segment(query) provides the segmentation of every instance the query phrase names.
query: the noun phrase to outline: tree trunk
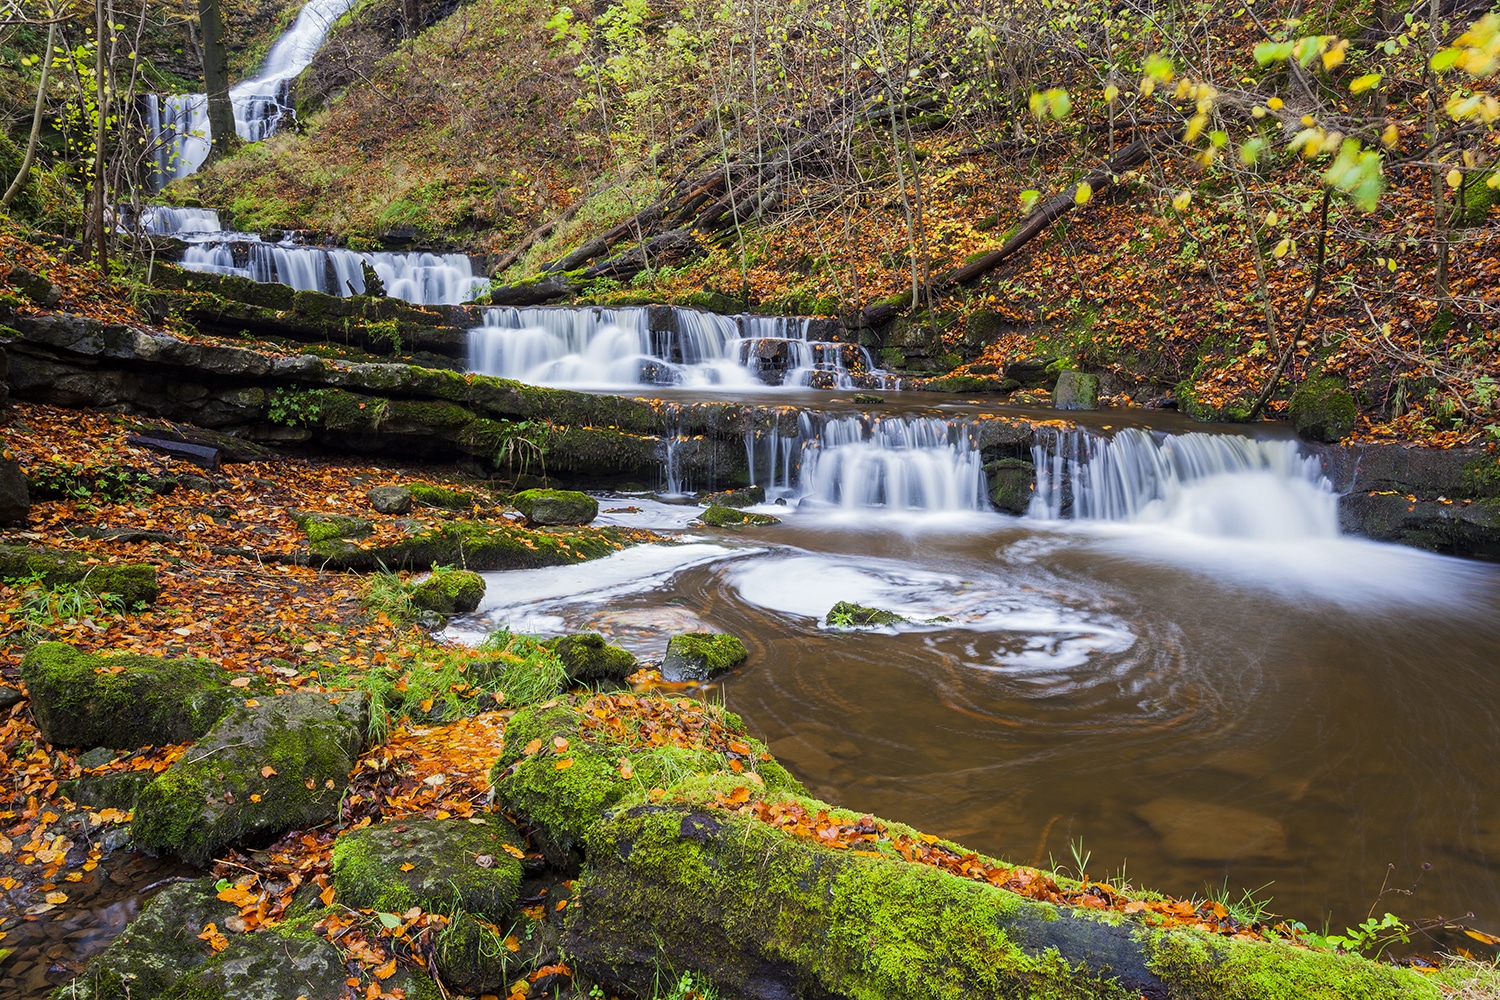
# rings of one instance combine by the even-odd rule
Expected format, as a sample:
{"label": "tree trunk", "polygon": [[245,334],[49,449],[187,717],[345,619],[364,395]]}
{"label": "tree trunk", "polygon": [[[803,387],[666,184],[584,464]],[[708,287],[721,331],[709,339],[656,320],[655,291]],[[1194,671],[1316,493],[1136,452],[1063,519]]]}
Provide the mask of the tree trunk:
{"label": "tree trunk", "polygon": [[46,90],[57,32],[57,18],[50,12],[52,19],[42,57],[40,76],[29,139],[23,159],[16,176],[0,201],[0,210],[8,211],[15,197],[24,187],[34,162],[45,105]]}
{"label": "tree trunk", "polygon": [[204,80],[211,145],[208,160],[231,152],[237,144],[234,113],[229,94],[229,79],[224,27],[219,0],[198,0],[199,18],[202,41]]}
{"label": "tree trunk", "polygon": [[108,25],[105,8],[105,0],[95,0],[96,28],[96,118],[93,179],[92,223],[94,230],[97,265],[102,276],[107,274],[108,234],[105,224],[106,197],[105,193],[106,167],[105,151],[107,136],[109,89],[107,85],[107,74],[110,67],[106,59],[106,29]]}

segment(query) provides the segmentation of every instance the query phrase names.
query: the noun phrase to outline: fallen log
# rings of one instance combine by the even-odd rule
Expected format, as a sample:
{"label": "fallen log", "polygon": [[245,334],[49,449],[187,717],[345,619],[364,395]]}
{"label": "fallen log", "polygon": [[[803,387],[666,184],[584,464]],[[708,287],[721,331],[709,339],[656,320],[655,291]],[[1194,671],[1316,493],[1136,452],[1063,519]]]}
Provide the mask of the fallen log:
{"label": "fallen log", "polygon": [[189,443],[142,436],[129,436],[126,444],[148,448],[175,457],[184,458],[196,465],[209,471],[216,471],[220,465],[220,454],[217,448]]}

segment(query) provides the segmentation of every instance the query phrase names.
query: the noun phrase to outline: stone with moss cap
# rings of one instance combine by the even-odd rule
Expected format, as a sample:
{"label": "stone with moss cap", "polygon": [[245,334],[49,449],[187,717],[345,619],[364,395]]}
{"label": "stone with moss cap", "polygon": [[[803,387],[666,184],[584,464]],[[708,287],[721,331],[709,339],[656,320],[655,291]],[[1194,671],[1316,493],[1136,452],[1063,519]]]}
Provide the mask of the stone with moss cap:
{"label": "stone with moss cap", "polygon": [[193,741],[208,731],[239,697],[229,683],[233,674],[202,659],[169,660],[134,654],[107,657],[82,651],[64,643],[48,642],[36,646],[21,660],[20,673],[30,692],[32,713],[44,739],[55,746],[129,748]]}
{"label": "stone with moss cap", "polygon": [[748,652],[740,639],[732,635],[712,633],[684,633],[670,638],[661,669],[663,677],[670,681],[705,680],[735,668],[748,657]]}
{"label": "stone with moss cap", "polygon": [[243,704],[233,709],[199,742],[144,788],[138,798],[131,830],[136,844],[154,852],[174,852],[193,865],[207,865],[221,848],[241,840],[268,839],[280,833],[334,818],[351,771],[364,745],[368,708],[364,694],[357,692],[316,693],[300,692],[269,697],[254,705]]}
{"label": "stone with moss cap", "polygon": [[480,502],[479,497],[473,492],[424,483],[409,483],[406,488],[409,492],[414,503],[423,506],[454,511],[469,511]]}
{"label": "stone with moss cap", "polygon": [[908,621],[904,616],[885,610],[842,601],[835,604],[825,616],[824,623],[835,627],[888,626],[902,624]]}
{"label": "stone with moss cap", "polygon": [[766,497],[764,487],[757,485],[714,493],[707,497],[705,502],[712,506],[742,508],[765,503]]}
{"label": "stone with moss cap", "polygon": [[578,633],[548,640],[543,644],[553,650],[566,667],[569,680],[582,683],[605,681],[622,681],[636,670],[637,661],[635,656],[621,647],[607,643],[603,636],[597,633]]}
{"label": "stone with moss cap", "polygon": [[568,565],[606,556],[648,537],[641,532],[615,528],[547,529],[534,530],[511,524],[457,519],[369,549],[344,538],[309,544],[307,559],[313,564],[330,569],[369,572],[390,569],[423,570],[433,565],[454,565],[477,571]]}
{"label": "stone with moss cap", "polygon": [[717,527],[731,527],[747,525],[772,525],[781,523],[780,519],[774,516],[750,512],[716,504],[708,506],[697,518],[706,525]]}
{"label": "stone with moss cap", "polygon": [[[524,851],[524,841],[510,823],[496,814],[481,814],[469,819],[403,819],[344,833],[335,843],[332,855],[332,871],[338,903],[355,908],[402,913],[415,906],[427,911],[447,913],[467,911],[496,924],[508,918],[518,898],[522,875],[522,864],[509,850]],[[404,864],[416,866],[403,872]]]}
{"label": "stone with moss cap", "polygon": [[522,709],[508,722],[504,752],[491,771],[497,802],[528,825],[533,841],[554,865],[564,865],[607,810],[630,797],[646,795],[653,788],[666,788],[691,775],[732,771],[732,760],[755,777],[743,779],[774,789],[801,790],[800,784],[765,752],[765,746],[748,735],[738,715],[685,699],[642,699],[658,705],[670,704],[693,716],[696,732],[712,731],[716,721],[725,735],[749,751],[738,755],[727,746],[706,745],[700,735],[699,746],[651,745],[649,738],[623,738],[584,720],[595,717],[584,711],[591,701],[572,697],[552,706]]}
{"label": "stone with moss cap", "polygon": [[[586,839],[587,862],[566,927],[564,944],[582,971],[621,991],[648,987],[660,964],[692,969],[727,996],[835,996],[856,1000],[1030,997],[1051,1000],[1287,1000],[1291,999],[1436,1000],[1441,991],[1418,974],[1354,957],[1315,952],[1285,944],[1218,939],[1192,930],[1162,930],[1123,915],[1041,902],[931,866],[909,862],[883,844],[862,852],[823,845],[814,837],[798,837],[747,812],[721,808],[729,783],[669,790],[658,802],[626,805],[595,826]],[[840,822],[861,822],[855,815],[806,799],[796,801],[812,815],[830,814]],[[916,836],[910,829],[887,823],[887,830]],[[783,803],[791,796],[753,792]]]}
{"label": "stone with moss cap", "polygon": [[367,518],[293,510],[289,512],[290,518],[306,533],[310,546],[334,540],[350,540],[368,537],[374,532],[374,523]]}
{"label": "stone with moss cap", "polygon": [[525,516],[530,525],[586,525],[598,515],[598,501],[586,494],[576,491],[549,489],[531,489],[515,494],[511,499],[511,504]]}
{"label": "stone with moss cap", "polygon": [[[467,913],[458,913],[438,936],[435,958],[438,973],[445,985],[467,995],[507,995],[509,986],[527,973],[556,962],[558,958],[558,932],[545,921],[522,915],[506,932],[498,933]],[[505,942],[507,935],[517,947],[513,952]]]}
{"label": "stone with moss cap", "polygon": [[474,611],[484,596],[486,589],[485,581],[480,575],[472,571],[443,568],[434,571],[430,576],[413,586],[410,593],[413,604],[418,608],[446,616]]}
{"label": "stone with moss cap", "polygon": [[95,595],[109,594],[119,598],[127,609],[154,603],[161,592],[156,567],[148,564],[115,565],[91,563],[82,555],[59,550],[0,545],[0,578],[13,579],[39,578],[46,587],[55,587],[70,584]]}
{"label": "stone with moss cap", "polygon": [[1019,516],[1027,513],[1033,493],[1036,475],[1035,464],[1022,458],[1006,457],[988,463],[983,467],[989,478],[989,496],[992,504],[1001,511]]}
{"label": "stone with moss cap", "polygon": [[1054,389],[1053,408],[1061,410],[1093,410],[1098,408],[1098,400],[1100,389],[1100,380],[1098,376],[1073,369],[1065,369],[1059,372],[1058,379]]}
{"label": "stone with moss cap", "polygon": [[1348,436],[1358,420],[1358,408],[1352,396],[1339,380],[1331,378],[1313,378],[1305,381],[1293,392],[1289,405],[1289,415],[1298,434],[1307,439],[1329,443],[1337,442]]}

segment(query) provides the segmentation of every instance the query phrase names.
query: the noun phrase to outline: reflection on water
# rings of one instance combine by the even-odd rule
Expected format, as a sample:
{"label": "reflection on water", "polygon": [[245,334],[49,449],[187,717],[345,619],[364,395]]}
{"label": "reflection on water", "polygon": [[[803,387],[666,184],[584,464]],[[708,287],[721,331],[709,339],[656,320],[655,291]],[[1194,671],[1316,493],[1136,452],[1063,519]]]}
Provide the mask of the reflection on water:
{"label": "reflection on water", "polygon": [[[523,605],[496,598],[488,622],[605,631],[643,656],[659,655],[668,635],[695,624],[743,636],[753,657],[723,684],[727,701],[818,796],[925,828],[1022,862],[1071,861],[1070,841],[1082,840],[1096,878],[1125,868],[1132,881],[1178,894],[1202,893],[1205,884],[1268,888],[1276,910],[1316,925],[1363,920],[1393,862],[1393,885],[1411,881],[1425,861],[1433,866],[1412,898],[1387,894],[1378,905],[1410,919],[1475,911],[1476,925],[1500,930],[1500,775],[1486,749],[1497,722],[1495,673],[1500,657],[1500,568],[1337,537],[1276,542],[1215,537],[1173,526],[1039,521],[978,514],[897,532],[883,517],[802,513],[752,536],[758,547],[699,540],[554,572],[543,592],[505,573],[491,592],[532,597]],[[922,621],[910,626],[848,632],[826,629],[820,619],[839,599],[879,606]]]}

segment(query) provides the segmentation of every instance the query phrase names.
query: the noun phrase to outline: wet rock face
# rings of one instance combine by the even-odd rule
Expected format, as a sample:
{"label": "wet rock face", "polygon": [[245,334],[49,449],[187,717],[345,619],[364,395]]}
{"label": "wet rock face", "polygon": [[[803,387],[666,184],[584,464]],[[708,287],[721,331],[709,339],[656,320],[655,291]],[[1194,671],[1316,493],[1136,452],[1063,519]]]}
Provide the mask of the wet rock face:
{"label": "wet rock face", "polygon": [[706,680],[735,668],[749,656],[742,641],[733,635],[708,633],[687,633],[670,638],[661,670],[665,680],[672,681]]}
{"label": "wet rock face", "polygon": [[1059,410],[1093,410],[1098,408],[1098,400],[1100,389],[1100,380],[1097,375],[1089,374],[1072,369],[1066,369],[1059,373],[1054,391],[1053,406]]}
{"label": "wet rock face", "polygon": [[131,829],[137,844],[154,852],[173,851],[192,865],[207,865],[222,848],[232,843],[268,839],[285,831],[334,819],[350,773],[364,745],[369,712],[363,693],[298,693],[270,697],[234,708],[205,737],[140,792]]}
{"label": "wet rock face", "polygon": [[26,523],[30,512],[30,500],[27,481],[16,461],[0,461],[0,524]]}
{"label": "wet rock face", "polygon": [[44,738],[54,746],[135,749],[142,746],[193,741],[207,732],[240,696],[229,684],[232,674],[204,660],[170,660],[138,655],[103,657],[60,643],[42,643],[31,650],[22,661],[20,672],[30,691],[32,713]]}
{"label": "wet rock face", "polygon": [[1017,458],[1003,458],[985,465],[985,470],[989,475],[989,496],[993,505],[1002,512],[1019,516],[1027,513],[1034,490],[1036,474],[1033,462]]}
{"label": "wet rock face", "polygon": [[1135,809],[1136,815],[1156,833],[1168,855],[1179,861],[1215,863],[1230,860],[1255,860],[1284,861],[1288,858],[1287,831],[1279,821],[1243,809],[1175,797],[1162,797]]}

